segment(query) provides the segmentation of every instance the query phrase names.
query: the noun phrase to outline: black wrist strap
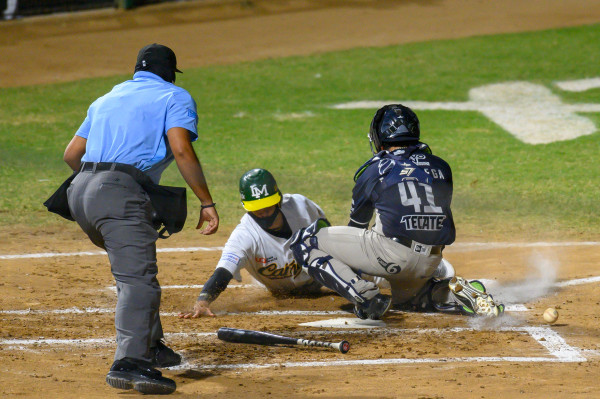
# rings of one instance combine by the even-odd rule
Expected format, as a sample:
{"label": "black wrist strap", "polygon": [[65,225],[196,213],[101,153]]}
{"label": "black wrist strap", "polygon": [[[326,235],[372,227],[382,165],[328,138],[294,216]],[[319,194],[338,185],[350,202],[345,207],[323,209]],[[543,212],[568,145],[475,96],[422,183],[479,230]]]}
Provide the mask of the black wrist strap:
{"label": "black wrist strap", "polygon": [[204,300],[210,303],[216,299],[226,288],[228,284],[233,277],[233,275],[226,269],[219,267],[215,271],[205,284],[200,295],[198,296],[198,300]]}
{"label": "black wrist strap", "polygon": [[201,205],[201,209],[209,208],[217,206],[216,205],[216,203],[211,203],[213,204],[205,205]]}

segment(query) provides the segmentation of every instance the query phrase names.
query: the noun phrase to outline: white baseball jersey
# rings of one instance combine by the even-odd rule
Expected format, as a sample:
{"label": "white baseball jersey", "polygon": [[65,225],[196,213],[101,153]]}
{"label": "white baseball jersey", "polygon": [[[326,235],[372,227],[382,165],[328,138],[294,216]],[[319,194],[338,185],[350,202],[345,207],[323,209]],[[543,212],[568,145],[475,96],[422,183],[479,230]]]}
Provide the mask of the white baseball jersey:
{"label": "white baseball jersey", "polygon": [[[285,292],[312,282],[312,278],[296,262],[290,249],[290,240],[274,236],[268,233],[259,226],[250,215],[245,214],[230,236],[225,246],[216,268],[222,267],[229,271],[237,281],[241,281],[240,270],[244,268],[258,281],[271,291]],[[325,218],[324,213],[318,205],[302,195],[298,194],[283,194],[281,209],[293,233],[294,232],[309,225],[318,218]]]}

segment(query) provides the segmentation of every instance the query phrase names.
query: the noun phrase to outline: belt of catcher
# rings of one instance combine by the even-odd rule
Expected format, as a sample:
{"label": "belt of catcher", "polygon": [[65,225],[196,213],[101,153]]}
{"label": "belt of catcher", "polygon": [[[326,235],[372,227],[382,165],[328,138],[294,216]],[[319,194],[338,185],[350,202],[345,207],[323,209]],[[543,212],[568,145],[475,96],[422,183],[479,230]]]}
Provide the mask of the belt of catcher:
{"label": "belt of catcher", "polygon": [[441,254],[445,246],[443,245],[429,245],[420,243],[405,237],[390,237],[390,239],[402,245],[411,249],[415,252],[423,254],[432,254],[434,255]]}

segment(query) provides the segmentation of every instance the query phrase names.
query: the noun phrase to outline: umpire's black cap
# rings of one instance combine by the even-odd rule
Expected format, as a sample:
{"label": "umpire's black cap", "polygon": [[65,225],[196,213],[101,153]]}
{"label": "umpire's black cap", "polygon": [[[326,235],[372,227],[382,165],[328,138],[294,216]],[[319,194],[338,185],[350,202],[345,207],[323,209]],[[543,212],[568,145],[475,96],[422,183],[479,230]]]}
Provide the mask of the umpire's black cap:
{"label": "umpire's black cap", "polygon": [[177,62],[175,54],[169,47],[155,43],[143,47],[140,51],[139,51],[135,68],[135,72],[142,71],[148,71],[156,74],[165,80],[171,82],[175,81],[175,77],[174,72],[183,73],[177,67]]}

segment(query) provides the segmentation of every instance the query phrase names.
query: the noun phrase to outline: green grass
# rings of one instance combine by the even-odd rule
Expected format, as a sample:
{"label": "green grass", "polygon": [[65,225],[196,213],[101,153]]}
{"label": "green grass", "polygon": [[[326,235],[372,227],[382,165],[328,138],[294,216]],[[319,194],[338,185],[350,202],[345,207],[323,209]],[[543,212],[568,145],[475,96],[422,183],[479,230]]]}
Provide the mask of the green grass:
{"label": "green grass", "polygon": [[[359,100],[465,101],[470,88],[491,83],[519,80],[545,85],[567,102],[600,103],[600,89],[579,93],[562,92],[551,84],[555,81],[600,76],[600,25],[566,29],[411,44],[381,48],[364,48],[307,57],[295,57],[189,70],[177,82],[191,93],[198,103],[200,139],[194,144],[201,160],[224,226],[234,226],[242,213],[236,184],[243,171],[260,166],[272,170],[283,192],[300,192],[317,201],[336,225],[347,222],[354,171],[371,156],[366,135],[374,110],[332,110],[328,105]],[[455,183],[453,207],[459,234],[486,234],[507,237],[598,237],[600,232],[599,133],[569,141],[542,145],[524,145],[478,112],[417,111],[421,121],[422,139],[452,165]],[[62,160],[63,150],[82,121],[90,103],[129,75],[85,80],[72,83],[0,90],[0,217],[5,225],[20,224],[38,226],[64,222],[45,211],[42,203],[70,172]],[[162,184],[185,185],[174,164],[164,173]],[[189,196],[190,226],[197,218],[197,202]],[[600,127],[599,114],[586,114]]]}

